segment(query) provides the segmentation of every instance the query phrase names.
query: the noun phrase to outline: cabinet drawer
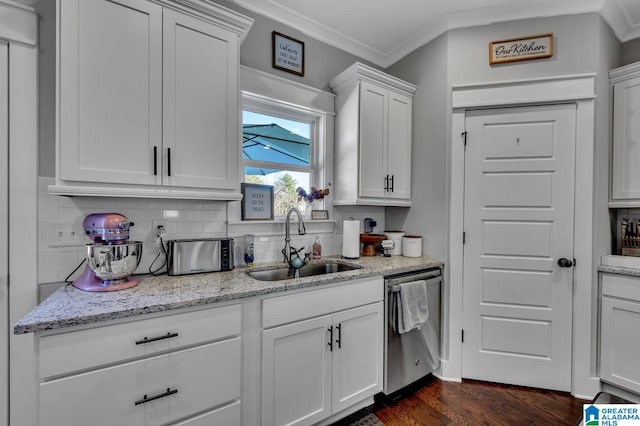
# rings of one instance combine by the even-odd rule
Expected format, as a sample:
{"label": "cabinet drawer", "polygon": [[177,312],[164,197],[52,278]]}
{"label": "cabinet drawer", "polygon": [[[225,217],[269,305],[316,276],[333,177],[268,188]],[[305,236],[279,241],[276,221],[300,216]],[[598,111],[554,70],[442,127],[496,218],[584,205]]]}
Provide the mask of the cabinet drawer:
{"label": "cabinet drawer", "polygon": [[373,303],[384,299],[384,285],[382,276],[357,281],[347,282],[337,287],[302,292],[290,295],[270,298],[263,301],[263,329],[291,322],[323,315],[354,307]]}
{"label": "cabinet drawer", "polygon": [[640,301],[640,277],[635,277],[620,275],[606,274],[602,274],[602,295],[632,300]]}
{"label": "cabinet drawer", "polygon": [[39,378],[45,378],[65,374],[107,364],[111,364],[139,357],[152,355],[169,350],[239,335],[241,330],[241,306],[237,304],[228,306],[149,319],[51,335],[42,336],[39,340]]}
{"label": "cabinet drawer", "polygon": [[187,420],[172,424],[172,426],[210,426],[214,425],[237,426],[241,425],[241,404],[239,400],[235,402],[223,407],[189,419]]}
{"label": "cabinet drawer", "polygon": [[[109,426],[116,425],[161,425],[239,399],[241,376],[241,339],[237,337],[228,340],[179,351],[47,382],[40,385],[40,424]],[[167,393],[172,394],[154,399],[152,398]],[[145,395],[152,401],[144,402]]]}

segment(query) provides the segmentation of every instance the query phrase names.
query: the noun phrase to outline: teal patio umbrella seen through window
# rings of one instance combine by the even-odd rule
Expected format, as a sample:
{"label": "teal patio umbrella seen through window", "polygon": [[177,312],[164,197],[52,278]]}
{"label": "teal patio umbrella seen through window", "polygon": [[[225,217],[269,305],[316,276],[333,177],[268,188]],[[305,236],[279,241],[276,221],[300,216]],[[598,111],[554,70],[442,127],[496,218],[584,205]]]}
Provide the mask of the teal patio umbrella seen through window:
{"label": "teal patio umbrella seen through window", "polygon": [[[276,163],[283,165],[291,165],[308,167],[310,163],[310,139],[292,132],[276,124],[243,124],[243,159],[248,160]],[[265,175],[281,171],[280,169],[274,169],[266,167],[257,167],[249,166],[245,168],[245,174],[250,175]]]}

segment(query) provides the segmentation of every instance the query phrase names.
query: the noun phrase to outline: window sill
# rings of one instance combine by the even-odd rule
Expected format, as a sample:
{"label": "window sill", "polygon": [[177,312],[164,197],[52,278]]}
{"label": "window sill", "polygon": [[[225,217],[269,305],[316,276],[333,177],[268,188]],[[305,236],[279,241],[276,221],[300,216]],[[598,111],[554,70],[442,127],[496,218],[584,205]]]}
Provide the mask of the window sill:
{"label": "window sill", "polygon": [[[240,236],[244,234],[253,234],[257,236],[283,236],[285,232],[285,220],[284,218],[272,220],[253,220],[247,221],[231,220],[227,222],[228,226],[228,235],[232,237],[235,236]],[[331,234],[335,232],[336,220],[328,219],[330,220],[309,220],[304,222],[305,228],[307,234]],[[291,229],[297,236],[297,220],[291,220]]]}
{"label": "window sill", "polygon": [[[275,224],[285,224],[285,220],[283,217],[282,219],[266,220],[244,220],[246,221],[238,220],[228,221],[229,225],[244,225]],[[312,219],[304,221],[305,226],[309,224],[318,223],[318,224],[325,223],[336,223],[336,220],[332,219],[322,220],[310,220]],[[291,222],[296,223],[298,219],[292,218]]]}

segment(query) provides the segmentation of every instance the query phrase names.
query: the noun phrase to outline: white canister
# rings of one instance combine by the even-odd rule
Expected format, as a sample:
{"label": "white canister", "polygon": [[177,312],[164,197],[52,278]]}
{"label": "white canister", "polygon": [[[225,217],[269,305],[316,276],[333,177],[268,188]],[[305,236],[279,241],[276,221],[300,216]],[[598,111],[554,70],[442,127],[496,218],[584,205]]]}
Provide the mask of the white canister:
{"label": "white canister", "polygon": [[387,254],[394,256],[399,256],[403,254],[402,247],[402,238],[406,233],[399,231],[384,231],[384,235],[388,238],[386,239],[393,241],[394,245],[393,249],[389,250]]}
{"label": "white canister", "polygon": [[422,238],[419,236],[409,235],[405,235],[402,239],[402,255],[405,257],[422,257]]}

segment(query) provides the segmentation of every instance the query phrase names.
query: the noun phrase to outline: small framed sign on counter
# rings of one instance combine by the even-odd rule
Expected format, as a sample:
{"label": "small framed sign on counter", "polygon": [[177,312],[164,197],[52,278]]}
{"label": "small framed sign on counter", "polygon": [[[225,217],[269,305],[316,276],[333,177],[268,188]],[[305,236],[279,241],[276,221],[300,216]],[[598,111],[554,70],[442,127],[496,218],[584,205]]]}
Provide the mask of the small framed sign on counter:
{"label": "small framed sign on counter", "polygon": [[273,220],[274,216],[274,187],[270,185],[266,185],[242,183],[241,186],[241,191],[243,195],[241,206],[241,220]]}
{"label": "small framed sign on counter", "polygon": [[274,31],[272,33],[272,66],[274,68],[289,72],[300,76],[304,76],[305,67],[304,66],[304,42]]}
{"label": "small framed sign on counter", "polygon": [[547,58],[552,57],[554,53],[554,49],[553,32],[546,34],[542,34],[503,40],[493,41],[489,42],[489,63],[492,65],[510,62],[534,59]]}
{"label": "small framed sign on counter", "polygon": [[311,213],[311,219],[314,220],[328,220],[329,218],[329,214],[328,210],[312,210]]}

